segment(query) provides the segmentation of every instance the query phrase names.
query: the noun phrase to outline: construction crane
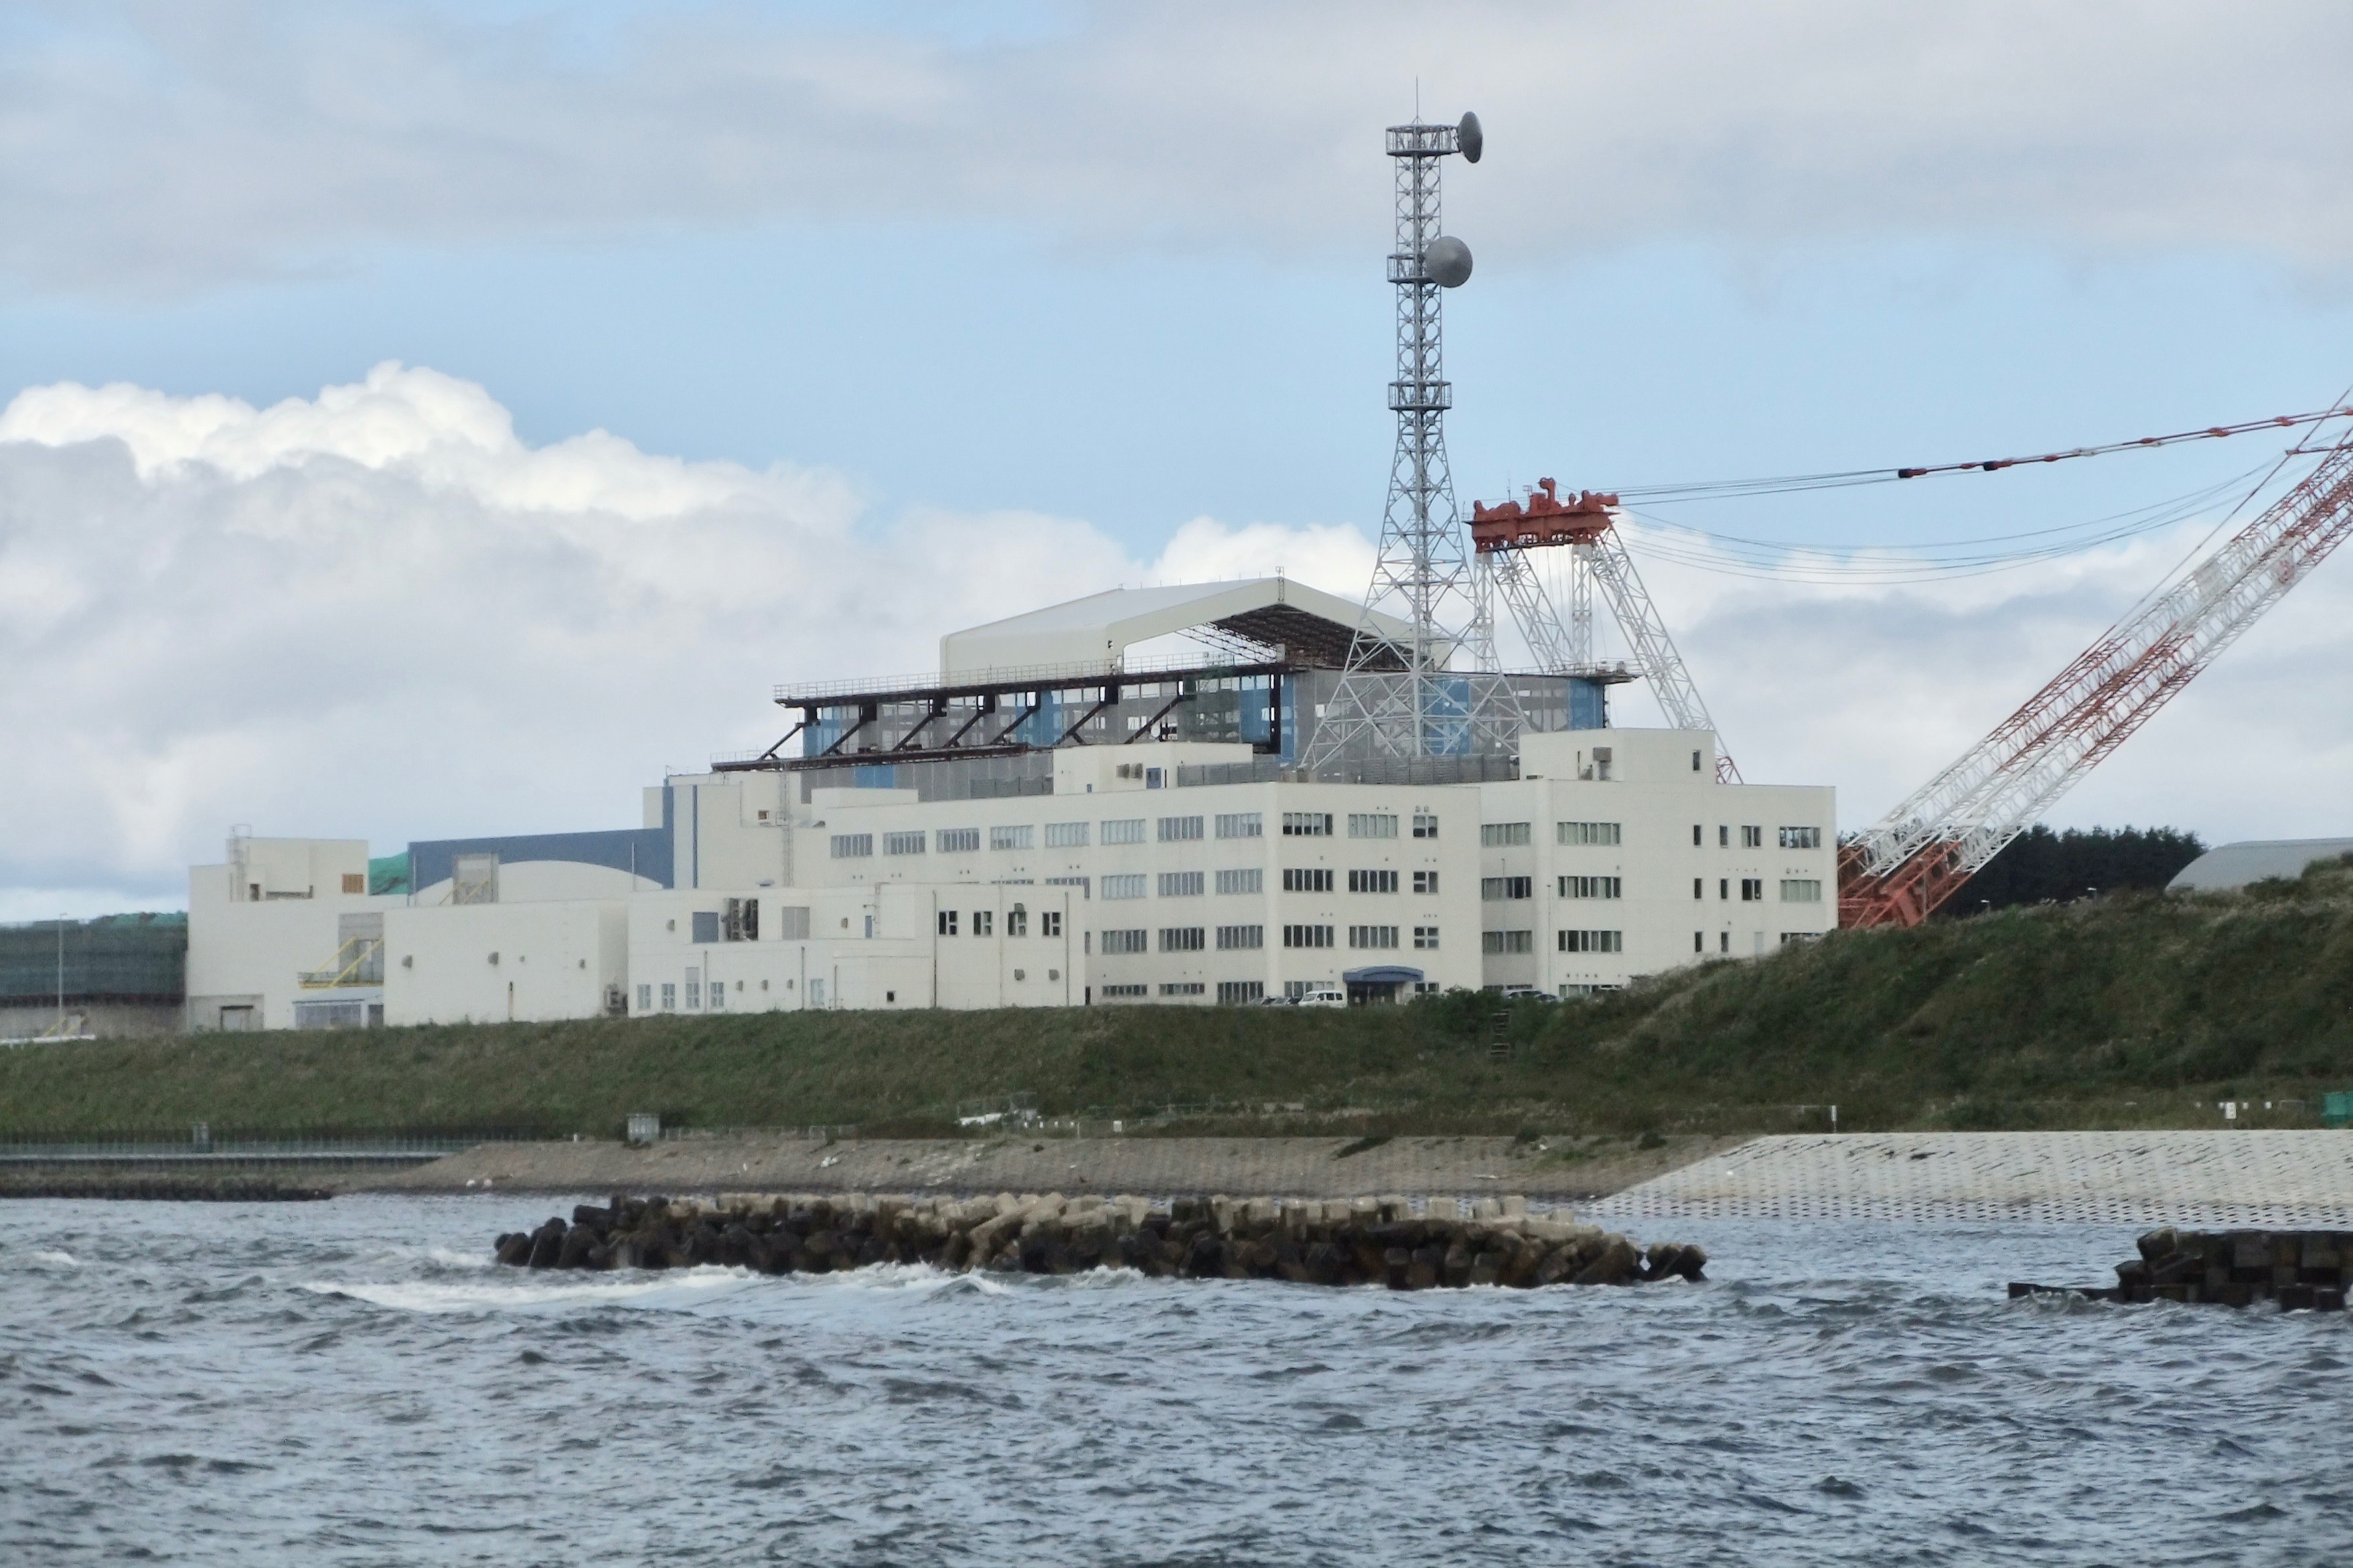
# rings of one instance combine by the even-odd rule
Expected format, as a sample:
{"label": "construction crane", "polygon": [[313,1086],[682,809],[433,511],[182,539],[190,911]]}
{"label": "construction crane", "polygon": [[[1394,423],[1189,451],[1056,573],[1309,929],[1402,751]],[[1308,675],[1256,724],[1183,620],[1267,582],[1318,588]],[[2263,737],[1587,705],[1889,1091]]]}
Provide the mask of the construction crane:
{"label": "construction crane", "polygon": [[[1717,731],[1615,526],[1619,498],[1613,493],[1585,491],[1562,500],[1555,479],[1546,477],[1523,502],[1506,501],[1490,507],[1474,502],[1470,530],[1477,562],[1504,599],[1540,667],[1546,673],[1592,678],[1606,673],[1595,660],[1592,643],[1593,597],[1597,584],[1626,638],[1635,662],[1674,729]],[[1569,616],[1563,622],[1527,560],[1527,552],[1546,547],[1569,550]],[[1741,783],[1739,773],[1718,736],[1717,775],[1720,782]]]}
{"label": "construction crane", "polygon": [[2307,476],[2172,585],[2112,627],[1991,733],[1840,850],[1840,918],[1841,926],[1915,925],[1925,920],[2087,772],[2116,748],[2353,532],[2353,441],[2332,445],[2296,448],[2297,453],[2321,452],[2322,459]]}

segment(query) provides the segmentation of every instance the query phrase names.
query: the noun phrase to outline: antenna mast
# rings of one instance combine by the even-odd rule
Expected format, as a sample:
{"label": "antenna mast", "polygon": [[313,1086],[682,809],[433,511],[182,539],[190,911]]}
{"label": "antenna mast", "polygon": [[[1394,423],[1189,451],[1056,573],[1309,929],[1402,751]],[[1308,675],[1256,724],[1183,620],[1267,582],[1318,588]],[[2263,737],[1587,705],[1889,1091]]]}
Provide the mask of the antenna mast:
{"label": "antenna mast", "polygon": [[[1397,371],[1388,396],[1398,426],[1377,560],[1346,663],[1303,763],[1319,772],[1345,762],[1508,750],[1525,726],[1525,716],[1508,681],[1497,673],[1490,593],[1466,554],[1443,437],[1443,415],[1451,399],[1442,365],[1441,290],[1466,282],[1472,267],[1468,246],[1440,232],[1440,160],[1456,153],[1477,163],[1484,142],[1476,115],[1465,114],[1457,125],[1423,124],[1418,114],[1413,123],[1388,128],[1385,145],[1396,170],[1396,231],[1388,273],[1397,290]],[[1403,640],[1379,625],[1383,612],[1395,614],[1410,626]],[[1465,669],[1449,669],[1458,652],[1467,656]],[[1448,630],[1450,612],[1463,629]]]}

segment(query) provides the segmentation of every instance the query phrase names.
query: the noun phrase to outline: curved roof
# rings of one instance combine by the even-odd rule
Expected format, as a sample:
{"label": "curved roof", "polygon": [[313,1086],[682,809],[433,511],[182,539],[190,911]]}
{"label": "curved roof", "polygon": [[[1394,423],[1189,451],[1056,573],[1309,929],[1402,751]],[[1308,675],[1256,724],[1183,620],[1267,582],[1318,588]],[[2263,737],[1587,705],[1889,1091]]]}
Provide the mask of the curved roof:
{"label": "curved roof", "polygon": [[[997,668],[1109,663],[1122,658],[1129,647],[1161,636],[1210,626],[1261,645],[1283,648],[1286,657],[1309,665],[1339,668],[1364,613],[1356,602],[1279,576],[1205,584],[1110,590],[946,635],[941,641],[941,668],[949,677]],[[1395,616],[1376,613],[1373,624],[1394,641],[1409,640],[1410,625]]]}
{"label": "curved roof", "polygon": [[2204,853],[2176,875],[2168,885],[2168,890],[2232,890],[2269,878],[2295,879],[2311,863],[2353,853],[2353,837],[2275,841],[2243,841],[2220,846]]}

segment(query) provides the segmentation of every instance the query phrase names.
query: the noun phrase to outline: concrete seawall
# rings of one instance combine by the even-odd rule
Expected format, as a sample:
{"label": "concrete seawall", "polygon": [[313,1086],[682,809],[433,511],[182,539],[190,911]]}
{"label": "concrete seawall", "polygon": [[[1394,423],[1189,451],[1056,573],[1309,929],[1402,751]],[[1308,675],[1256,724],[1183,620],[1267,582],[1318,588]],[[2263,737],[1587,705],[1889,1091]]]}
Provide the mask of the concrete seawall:
{"label": "concrete seawall", "polygon": [[1803,1219],[2009,1219],[2275,1228],[2353,1226],[2353,1132],[2339,1131],[1915,1133],[1779,1136],[1755,1139],[1618,1192],[1582,1211],[1596,1218],[1765,1217]]}
{"label": "concrete seawall", "polygon": [[748,1137],[677,1140],[638,1148],[610,1142],[487,1144],[412,1170],[367,1180],[369,1191],[463,1191],[469,1186],[555,1192],[860,1191],[964,1194],[1026,1192],[1175,1194],[1230,1192],[1310,1198],[1352,1197],[1368,1191],[1478,1196],[1508,1193],[1550,1201],[1586,1199],[1641,1182],[1736,1145],[1735,1138],[1672,1137],[1647,1149],[1627,1138],[1398,1137],[1374,1145],[1345,1138],[1162,1138],[819,1141]]}

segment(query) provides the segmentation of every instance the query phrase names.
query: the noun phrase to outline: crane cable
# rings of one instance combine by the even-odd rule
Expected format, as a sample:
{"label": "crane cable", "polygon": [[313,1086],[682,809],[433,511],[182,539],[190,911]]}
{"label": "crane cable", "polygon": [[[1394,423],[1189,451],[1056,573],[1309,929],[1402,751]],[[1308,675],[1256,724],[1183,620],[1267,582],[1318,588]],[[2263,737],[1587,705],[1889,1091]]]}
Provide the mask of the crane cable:
{"label": "crane cable", "polygon": [[1902,468],[1851,470],[1769,478],[1617,488],[1614,492],[1625,500],[1659,503],[1718,500],[1851,487],[1965,473],[1992,472],[2031,464],[2043,464],[2126,451],[2152,449],[2192,441],[2222,438],[2256,430],[2286,429],[2315,425],[2353,413],[2342,399],[2327,409],[2028,456]]}

